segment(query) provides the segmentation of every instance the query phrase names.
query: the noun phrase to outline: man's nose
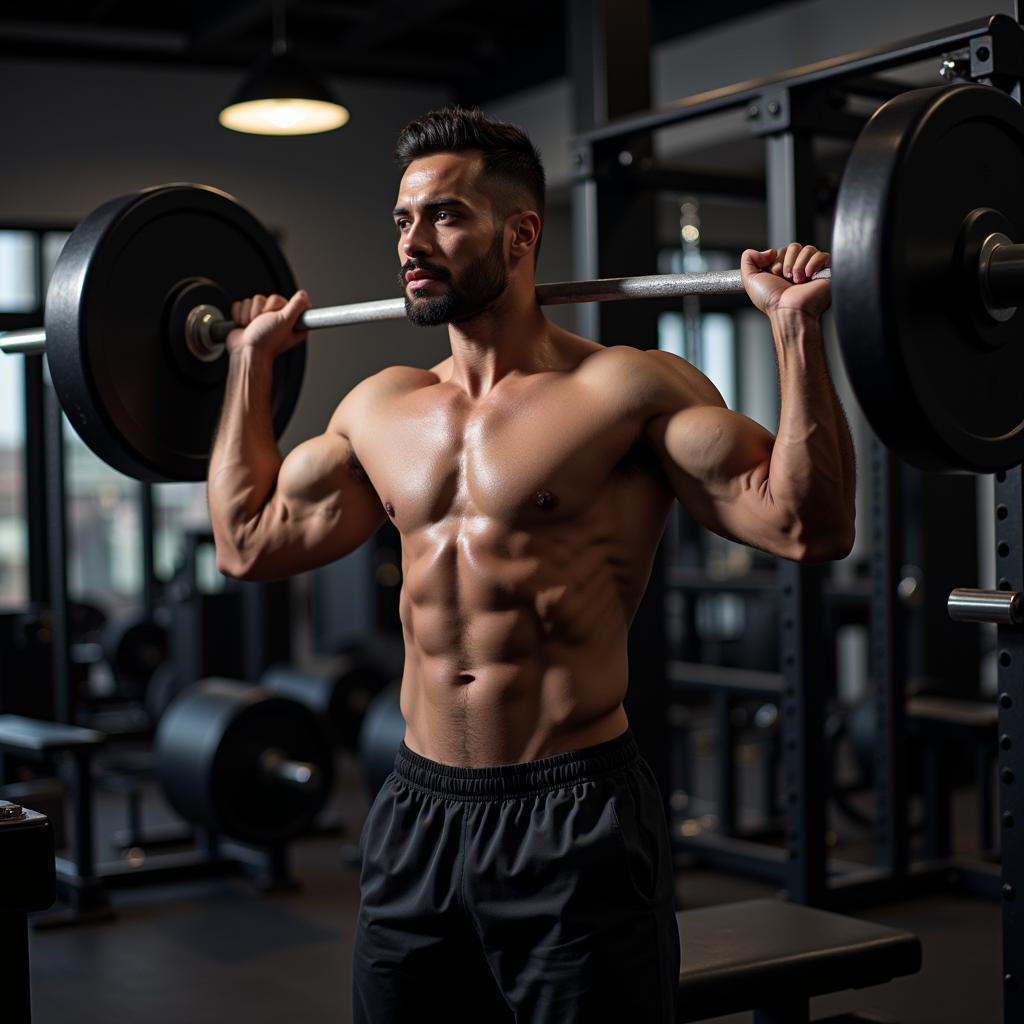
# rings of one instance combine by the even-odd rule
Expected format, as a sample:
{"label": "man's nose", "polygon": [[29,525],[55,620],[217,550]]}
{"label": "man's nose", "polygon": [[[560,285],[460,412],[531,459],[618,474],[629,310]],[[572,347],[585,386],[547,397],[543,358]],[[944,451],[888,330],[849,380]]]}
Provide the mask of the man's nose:
{"label": "man's nose", "polygon": [[412,257],[429,255],[432,251],[432,246],[428,228],[421,222],[417,220],[402,237],[401,250],[408,257]]}

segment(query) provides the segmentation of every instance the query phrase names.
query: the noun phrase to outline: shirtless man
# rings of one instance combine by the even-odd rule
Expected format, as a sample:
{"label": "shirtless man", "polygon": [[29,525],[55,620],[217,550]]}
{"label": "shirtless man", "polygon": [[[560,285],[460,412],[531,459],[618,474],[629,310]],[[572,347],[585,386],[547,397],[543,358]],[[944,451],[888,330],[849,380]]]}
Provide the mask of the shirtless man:
{"label": "shirtless man", "polygon": [[363,863],[353,969],[353,1018],[358,1022],[672,1022],[679,966],[670,842],[657,783],[637,748],[622,705],[628,682],[626,642],[673,499],[707,528],[788,559],[843,558],[853,544],[853,445],[824,361],[820,319],[829,303],[829,283],[808,281],[830,258],[809,245],[742,254],[743,280],[751,300],[770,317],[780,367],[781,409],[777,436],[726,407],[714,386],[693,366],[669,353],[593,343],[549,322],[536,302],[534,272],[543,219],[544,175],[536,150],[522,132],[473,112],[446,110],[427,115],[403,129],[397,150],[403,172],[394,214],[408,317],[417,324],[448,323],[452,355],[430,369],[392,366],[359,383],[339,404],[325,432],[280,458],[271,424],[270,387],[273,358],[303,337],[293,328],[309,297],[254,296],[231,309],[241,328],[229,337],[230,366],[222,419],[209,468],[209,500],[221,571],[240,578],[271,579],[321,566],[354,550],[390,516],[402,536],[404,583],[400,602],[406,653],[400,700],[407,731],[394,768],[370,810],[360,841]]}

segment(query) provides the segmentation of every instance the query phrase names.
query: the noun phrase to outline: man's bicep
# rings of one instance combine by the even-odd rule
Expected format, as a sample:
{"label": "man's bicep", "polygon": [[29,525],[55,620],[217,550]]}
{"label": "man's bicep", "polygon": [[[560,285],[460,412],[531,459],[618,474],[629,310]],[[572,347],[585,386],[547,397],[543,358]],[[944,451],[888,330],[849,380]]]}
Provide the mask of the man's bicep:
{"label": "man's bicep", "polygon": [[655,418],[648,426],[647,435],[658,454],[665,472],[679,501],[698,522],[722,536],[760,547],[772,546],[770,515],[766,518],[764,493],[774,440],[770,433],[750,418],[720,406],[697,406]]}
{"label": "man's bicep", "polygon": [[375,489],[358,461],[348,438],[329,429],[325,434],[302,443],[291,452],[282,464],[276,497],[278,519],[298,535],[295,541],[316,560],[332,560],[349,552],[368,538],[384,521],[384,510]]}

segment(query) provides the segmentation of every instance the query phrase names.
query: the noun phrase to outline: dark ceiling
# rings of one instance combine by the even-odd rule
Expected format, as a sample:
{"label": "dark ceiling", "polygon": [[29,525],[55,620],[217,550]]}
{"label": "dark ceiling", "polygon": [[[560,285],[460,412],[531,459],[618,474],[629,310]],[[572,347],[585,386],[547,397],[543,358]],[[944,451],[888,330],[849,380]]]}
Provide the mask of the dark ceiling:
{"label": "dark ceiling", "polygon": [[[512,4],[453,0],[290,0],[285,8],[286,31],[292,50],[316,67],[345,77],[438,84],[451,87],[462,103],[480,103],[566,74],[568,0],[513,0]],[[0,5],[0,58],[21,57],[99,61],[110,64],[159,63],[205,67],[247,67],[268,53],[273,35],[275,0],[165,0],[161,3],[144,3],[137,0],[33,0],[32,4]],[[761,12],[783,0],[651,0],[653,42],[675,38],[745,14]]]}

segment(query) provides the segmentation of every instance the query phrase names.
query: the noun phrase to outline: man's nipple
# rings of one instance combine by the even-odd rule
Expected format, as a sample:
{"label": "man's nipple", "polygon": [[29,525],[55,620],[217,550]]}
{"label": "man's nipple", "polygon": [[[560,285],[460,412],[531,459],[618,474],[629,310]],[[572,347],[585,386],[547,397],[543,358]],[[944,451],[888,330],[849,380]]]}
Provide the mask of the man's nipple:
{"label": "man's nipple", "polygon": [[384,503],[385,510],[388,516],[393,519],[395,515],[395,510],[393,504],[389,501]]}
{"label": "man's nipple", "polygon": [[557,497],[553,492],[546,490],[538,490],[534,496],[535,505],[542,510],[551,510],[557,507],[558,503]]}

